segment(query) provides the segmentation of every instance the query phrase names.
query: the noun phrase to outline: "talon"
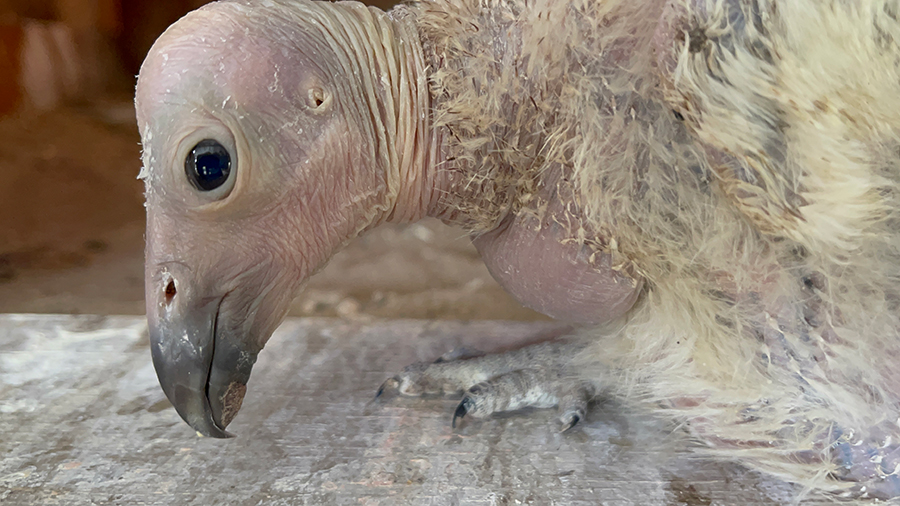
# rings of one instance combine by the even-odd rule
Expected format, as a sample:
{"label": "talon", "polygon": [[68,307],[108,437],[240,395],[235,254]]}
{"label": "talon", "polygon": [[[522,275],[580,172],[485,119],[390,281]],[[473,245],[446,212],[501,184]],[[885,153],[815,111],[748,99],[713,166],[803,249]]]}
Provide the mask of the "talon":
{"label": "talon", "polygon": [[571,429],[580,422],[581,418],[579,415],[575,414],[576,415],[572,415],[572,417],[571,421],[564,425],[560,433],[564,433],[570,430]]}
{"label": "talon", "polygon": [[457,408],[454,414],[451,425],[454,430],[456,427],[457,419],[461,419],[467,414],[468,410],[466,405],[469,401],[469,398],[464,398],[460,403]]}
{"label": "talon", "polygon": [[391,388],[391,389],[399,387],[399,380],[396,376],[386,380],[379,388],[375,396],[376,400],[380,398],[384,393],[386,389]]}

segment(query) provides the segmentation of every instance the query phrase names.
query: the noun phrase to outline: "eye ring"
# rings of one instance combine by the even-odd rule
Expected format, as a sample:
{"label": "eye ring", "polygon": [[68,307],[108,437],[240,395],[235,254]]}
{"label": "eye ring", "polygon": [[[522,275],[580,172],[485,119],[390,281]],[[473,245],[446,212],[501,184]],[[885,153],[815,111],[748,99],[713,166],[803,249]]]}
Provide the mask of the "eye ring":
{"label": "eye ring", "polygon": [[188,154],[185,160],[185,171],[187,178],[194,188],[202,192],[209,192],[219,189],[230,180],[233,170],[233,158],[228,149],[219,142],[213,139],[206,139],[199,142]]}

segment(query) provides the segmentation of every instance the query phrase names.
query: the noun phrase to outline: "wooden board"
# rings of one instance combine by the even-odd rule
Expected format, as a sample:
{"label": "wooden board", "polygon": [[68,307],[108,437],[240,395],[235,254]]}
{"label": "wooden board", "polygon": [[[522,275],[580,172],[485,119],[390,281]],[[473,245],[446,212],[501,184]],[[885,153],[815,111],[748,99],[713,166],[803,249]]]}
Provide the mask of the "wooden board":
{"label": "wooden board", "polygon": [[744,505],[785,503],[798,489],[732,464],[702,460],[689,453],[681,430],[612,402],[596,404],[581,427],[566,434],[556,433],[555,410],[537,410],[526,414],[466,423],[455,431],[449,425],[455,402],[448,399],[397,399],[374,403],[373,394],[384,379],[412,361],[431,360],[460,345],[491,350],[552,337],[565,331],[558,324],[404,321],[357,323],[323,319],[287,320],[259,358],[242,412],[229,429],[239,436],[232,440],[199,438],[182,422],[161,393],[150,359],[144,319],[129,317],[0,315],[0,505],[56,504],[345,505]]}

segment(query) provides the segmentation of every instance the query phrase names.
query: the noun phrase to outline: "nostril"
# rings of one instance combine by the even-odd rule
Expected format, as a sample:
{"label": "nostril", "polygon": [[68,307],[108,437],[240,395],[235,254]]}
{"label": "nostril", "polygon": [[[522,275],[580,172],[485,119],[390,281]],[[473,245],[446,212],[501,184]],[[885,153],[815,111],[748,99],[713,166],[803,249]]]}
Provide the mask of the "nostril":
{"label": "nostril", "polygon": [[177,292],[174,280],[170,280],[167,285],[165,291],[165,300],[167,305],[172,303],[173,300],[177,293]]}

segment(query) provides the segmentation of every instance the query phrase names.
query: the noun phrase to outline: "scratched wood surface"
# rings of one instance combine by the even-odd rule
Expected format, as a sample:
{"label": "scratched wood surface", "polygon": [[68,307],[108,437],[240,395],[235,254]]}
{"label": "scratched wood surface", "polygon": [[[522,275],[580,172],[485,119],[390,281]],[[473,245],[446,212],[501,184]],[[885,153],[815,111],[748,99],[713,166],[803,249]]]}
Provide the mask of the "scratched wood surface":
{"label": "scratched wood surface", "polygon": [[198,437],[182,422],[161,393],[152,367],[143,318],[0,315],[0,505],[52,504],[345,505],[744,505],[785,503],[798,490],[732,464],[704,460],[691,455],[679,428],[609,401],[595,404],[581,427],[566,434],[557,434],[553,409],[468,423],[453,431],[449,424],[455,402],[448,399],[396,399],[373,403],[374,390],[388,376],[410,362],[433,359],[461,344],[489,351],[559,335],[563,330],[558,325],[490,322],[468,323],[409,321],[354,323],[322,319],[288,320],[273,337],[256,366],[242,412],[229,429],[239,436],[232,440],[215,440]]}

